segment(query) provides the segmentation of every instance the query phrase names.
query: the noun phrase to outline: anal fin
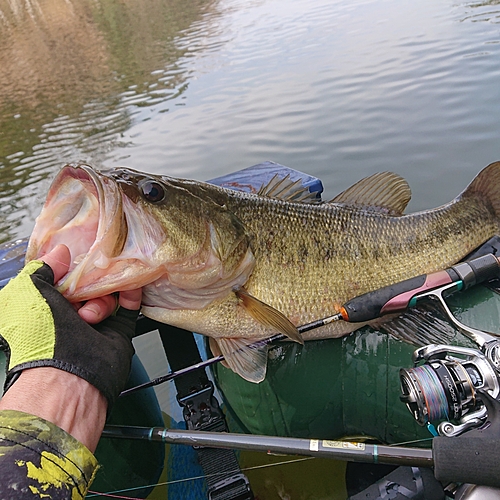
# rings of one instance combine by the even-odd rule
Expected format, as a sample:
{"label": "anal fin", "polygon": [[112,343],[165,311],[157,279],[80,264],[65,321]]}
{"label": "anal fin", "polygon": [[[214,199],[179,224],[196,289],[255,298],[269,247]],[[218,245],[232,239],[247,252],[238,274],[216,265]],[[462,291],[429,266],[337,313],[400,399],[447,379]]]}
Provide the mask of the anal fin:
{"label": "anal fin", "polygon": [[210,338],[210,346],[214,354],[219,353],[224,356],[224,364],[233,371],[249,382],[256,383],[262,382],[266,375],[267,365],[268,345],[265,343],[260,343],[256,345],[255,339],[241,338]]}
{"label": "anal fin", "polygon": [[431,302],[422,302],[417,307],[410,309],[404,313],[388,320],[382,319],[369,325],[391,335],[396,338],[405,342],[419,347],[431,344],[450,344],[459,331],[451,324],[442,310],[436,305]]}
{"label": "anal fin", "polygon": [[485,286],[494,292],[498,294],[500,294],[500,279],[496,278],[496,279],[491,280],[486,283],[485,282]]}

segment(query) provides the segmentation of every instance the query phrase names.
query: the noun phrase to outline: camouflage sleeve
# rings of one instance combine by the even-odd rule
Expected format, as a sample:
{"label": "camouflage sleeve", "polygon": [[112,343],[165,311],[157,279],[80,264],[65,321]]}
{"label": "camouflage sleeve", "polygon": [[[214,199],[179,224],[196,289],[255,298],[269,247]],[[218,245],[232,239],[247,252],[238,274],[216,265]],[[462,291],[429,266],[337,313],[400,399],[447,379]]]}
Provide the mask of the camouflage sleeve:
{"label": "camouflage sleeve", "polygon": [[0,411],[0,498],[32,499],[49,498],[57,500],[68,499],[83,499],[96,473],[98,465],[94,456],[83,444],[55,425],[32,415],[12,410]]}

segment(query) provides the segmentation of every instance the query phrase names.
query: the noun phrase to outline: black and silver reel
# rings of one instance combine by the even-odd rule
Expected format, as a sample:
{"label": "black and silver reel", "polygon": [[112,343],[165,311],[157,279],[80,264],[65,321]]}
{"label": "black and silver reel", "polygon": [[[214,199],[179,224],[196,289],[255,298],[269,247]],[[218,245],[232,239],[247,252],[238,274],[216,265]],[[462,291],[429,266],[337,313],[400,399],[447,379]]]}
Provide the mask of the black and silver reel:
{"label": "black and silver reel", "polygon": [[468,326],[460,322],[453,314],[446,303],[445,296],[452,290],[451,285],[445,285],[421,295],[421,298],[426,297],[443,311],[454,326],[478,345],[477,349],[447,345],[427,345],[416,350],[413,355],[414,368],[400,370],[401,398],[419,424],[430,426],[436,424],[438,433],[443,436],[456,436],[471,428],[478,427],[486,420],[487,410],[478,391],[486,391],[493,399],[499,399],[500,391],[500,341],[497,336]]}
{"label": "black and silver reel", "polygon": [[495,349],[487,349],[485,354],[479,350],[461,347],[438,345],[429,345],[416,350],[414,354],[414,363],[424,362],[413,368],[400,370],[401,392],[401,399],[407,406],[419,424],[423,426],[440,422],[437,428],[438,434],[446,436],[456,436],[469,429],[481,425],[487,416],[486,408],[478,394],[479,389],[486,390],[493,398],[498,398],[500,391],[499,375],[493,361],[488,357],[497,354],[498,345],[495,341]]}

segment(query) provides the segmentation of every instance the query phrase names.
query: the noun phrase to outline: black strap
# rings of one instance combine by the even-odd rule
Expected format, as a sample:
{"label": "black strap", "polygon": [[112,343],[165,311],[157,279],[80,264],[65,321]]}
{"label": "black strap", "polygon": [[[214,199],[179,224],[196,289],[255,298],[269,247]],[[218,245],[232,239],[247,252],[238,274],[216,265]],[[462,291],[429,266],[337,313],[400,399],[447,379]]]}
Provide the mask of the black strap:
{"label": "black strap", "polygon": [[378,483],[380,496],[378,500],[388,500],[395,497],[396,491],[400,498],[402,497],[412,499],[422,498],[424,491],[422,476],[419,469],[415,467],[412,467],[413,478],[416,485],[416,491],[413,491],[400,484],[391,481],[383,480]]}
{"label": "black strap", "polygon": [[[214,387],[207,375],[205,369],[201,368],[174,379],[177,391],[177,398],[182,408],[185,421],[189,430],[228,432],[227,424],[224,416],[214,395]],[[196,447],[199,462],[206,476],[208,488],[208,496],[210,500],[252,500],[254,497],[247,478],[241,471],[234,450]],[[158,324],[158,328],[165,352],[172,372],[201,362],[200,354],[193,333],[167,325]]]}
{"label": "black strap", "polygon": [[[349,497],[350,500],[365,500],[369,499],[378,500],[445,500],[445,495],[442,484],[435,478],[432,470],[427,468],[422,468],[403,466],[396,468],[391,472],[359,492]],[[381,467],[383,471],[387,466],[369,466],[366,464],[358,464],[363,466],[362,468],[356,467],[350,467],[352,474],[361,471],[367,472],[371,470],[371,475],[377,475],[376,468]]]}

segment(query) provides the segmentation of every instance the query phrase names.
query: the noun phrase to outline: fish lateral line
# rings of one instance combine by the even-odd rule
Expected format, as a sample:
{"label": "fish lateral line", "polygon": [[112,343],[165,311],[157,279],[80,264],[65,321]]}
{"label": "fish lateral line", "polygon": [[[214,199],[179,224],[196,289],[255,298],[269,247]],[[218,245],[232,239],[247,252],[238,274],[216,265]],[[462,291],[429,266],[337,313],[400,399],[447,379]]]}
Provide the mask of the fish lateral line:
{"label": "fish lateral line", "polygon": [[[370,308],[368,316],[364,316],[354,319],[365,320],[372,320],[381,316],[388,312],[401,312],[415,305],[417,301],[412,299],[419,296],[426,297],[430,291],[446,289],[455,282],[459,284],[458,289],[464,289],[500,275],[500,259],[491,254],[487,254],[459,264],[447,269],[426,275],[418,276],[359,296],[346,303],[339,312],[327,317],[296,327],[297,335],[342,320],[351,322],[357,314],[349,315],[349,308],[354,313],[359,312],[366,313],[363,308],[349,307],[355,304],[361,306],[368,299],[376,298],[377,307],[375,312]],[[221,354],[205,361],[184,369],[127,390],[120,394],[123,395],[170,380],[185,373],[225,360],[225,356]],[[280,333],[267,338],[257,341],[239,349],[260,349],[277,341],[289,339],[288,335]],[[267,306],[241,288],[234,292],[243,300],[252,300]],[[387,307],[394,299],[398,299],[397,303],[398,307]],[[384,312],[384,308],[389,310]],[[232,354],[237,354],[237,350]]]}

